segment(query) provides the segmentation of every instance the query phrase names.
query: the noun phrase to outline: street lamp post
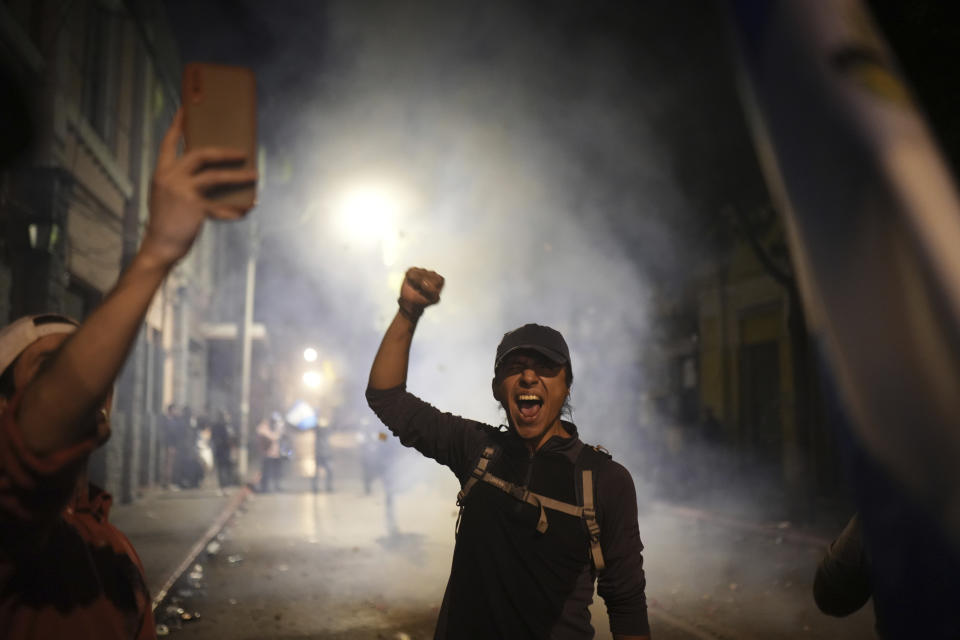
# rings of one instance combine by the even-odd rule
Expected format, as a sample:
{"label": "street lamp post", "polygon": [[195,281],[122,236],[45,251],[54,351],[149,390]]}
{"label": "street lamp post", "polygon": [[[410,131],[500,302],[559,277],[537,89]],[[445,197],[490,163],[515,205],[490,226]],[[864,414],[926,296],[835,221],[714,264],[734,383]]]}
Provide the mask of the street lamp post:
{"label": "street lamp post", "polygon": [[[245,276],[245,289],[242,321],[239,323],[237,336],[241,354],[241,370],[238,408],[239,450],[237,465],[238,474],[245,482],[248,472],[250,417],[250,384],[252,361],[252,332],[257,261],[260,245],[260,230],[256,216],[247,219],[248,230],[246,246],[247,250]],[[262,145],[258,150],[257,158],[258,172],[258,190],[261,196],[267,185],[266,152]]]}
{"label": "street lamp post", "polygon": [[[250,419],[250,386],[252,359],[252,335],[256,272],[260,240],[260,229],[256,219],[252,217],[248,223],[247,252],[245,276],[245,291],[242,318],[238,328],[238,337],[241,365],[238,399],[239,454],[237,464],[238,472],[241,478],[246,478],[248,471]],[[341,223],[346,225],[346,233],[354,235],[368,233],[370,229],[378,229],[381,233],[394,227],[397,207],[396,195],[387,190],[375,188],[362,188],[349,192],[340,204],[341,214]],[[258,153],[259,182],[258,189],[262,194],[266,185],[266,166],[264,149]],[[319,355],[315,349],[309,348],[304,351],[304,360],[315,362]],[[316,388],[323,382],[323,376],[315,374],[306,385]],[[384,235],[381,239],[386,257],[386,242]]]}
{"label": "street lamp post", "polygon": [[249,224],[248,246],[246,265],[243,319],[239,327],[239,340],[241,347],[241,371],[239,409],[239,445],[238,472],[241,478],[246,479],[248,470],[248,450],[250,423],[250,386],[252,351],[252,343],[251,336],[252,330],[257,258],[259,247],[257,221],[251,217]]}

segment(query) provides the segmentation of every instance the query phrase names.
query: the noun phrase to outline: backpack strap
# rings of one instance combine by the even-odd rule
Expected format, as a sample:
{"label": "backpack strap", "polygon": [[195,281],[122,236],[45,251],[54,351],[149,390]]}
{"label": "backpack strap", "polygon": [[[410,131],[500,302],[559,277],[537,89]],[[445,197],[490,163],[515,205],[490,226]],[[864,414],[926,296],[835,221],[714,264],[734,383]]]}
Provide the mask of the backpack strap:
{"label": "backpack strap", "polygon": [[605,564],[600,543],[600,530],[594,506],[593,471],[589,469],[584,469],[581,476],[582,480],[583,506],[566,503],[531,491],[524,487],[516,485],[491,474],[485,474],[481,480],[498,488],[516,499],[539,508],[539,516],[536,528],[539,533],[544,534],[549,527],[545,509],[557,511],[583,519],[589,534],[592,561],[597,571],[603,571]]}
{"label": "backpack strap", "polygon": [[585,445],[580,452],[576,462],[576,468],[580,473],[580,495],[584,510],[583,519],[589,535],[592,560],[595,568],[599,572],[605,568],[605,563],[600,542],[600,529],[596,509],[596,494],[594,480],[594,471],[607,460],[612,458],[610,452],[602,446],[596,445]]}
{"label": "backpack strap", "polygon": [[466,481],[457,496],[457,505],[462,508],[464,500],[479,480],[483,478],[486,473],[487,468],[492,460],[496,451],[495,446],[489,445],[483,449],[470,476]]}
{"label": "backpack strap", "polygon": [[461,489],[458,493],[456,503],[459,509],[455,527],[455,536],[458,535],[464,506],[464,502],[467,496],[478,481],[486,476],[487,472],[487,468],[494,457],[497,450],[493,445],[487,445],[482,451],[473,470]]}
{"label": "backpack strap", "polygon": [[591,555],[595,569],[599,572],[605,568],[605,564],[600,543],[600,528],[596,516],[596,511],[594,506],[593,473],[591,469],[582,469],[582,475],[583,513],[582,517],[586,525],[590,538]]}
{"label": "backpack strap", "polygon": [[549,527],[545,509],[550,509],[578,517],[582,517],[582,507],[570,504],[530,491],[525,487],[514,484],[491,474],[487,474],[482,477],[482,481],[492,485],[518,500],[533,505],[539,509],[539,516],[536,528],[539,533],[545,533]]}
{"label": "backpack strap", "polygon": [[[589,535],[591,559],[596,570],[601,571],[606,567],[600,544],[600,530],[595,508],[593,470],[588,468],[580,468],[582,506],[568,503],[533,492],[523,486],[517,485],[492,474],[486,471],[497,452],[496,446],[488,445],[483,450],[474,468],[457,496],[457,504],[459,508],[455,531],[458,532],[466,498],[476,484],[482,481],[499,489],[517,500],[530,504],[540,510],[536,530],[542,534],[546,532],[549,525],[545,510],[549,509],[583,519]],[[583,459],[591,455],[586,451],[595,451],[609,458],[609,453],[601,447],[584,446],[577,452],[575,468],[583,467]]]}

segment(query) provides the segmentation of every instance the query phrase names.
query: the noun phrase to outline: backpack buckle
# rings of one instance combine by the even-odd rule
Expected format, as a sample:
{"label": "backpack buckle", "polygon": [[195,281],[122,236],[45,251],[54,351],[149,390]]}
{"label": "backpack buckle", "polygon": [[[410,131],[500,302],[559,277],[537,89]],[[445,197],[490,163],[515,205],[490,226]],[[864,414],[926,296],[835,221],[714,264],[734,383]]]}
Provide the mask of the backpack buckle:
{"label": "backpack buckle", "polygon": [[596,512],[594,508],[590,507],[583,507],[583,518],[585,522],[592,541],[599,541],[600,528],[596,518]]}
{"label": "backpack buckle", "polygon": [[509,495],[518,500],[522,502],[526,502],[528,491],[526,487],[515,485],[511,485],[508,490]]}

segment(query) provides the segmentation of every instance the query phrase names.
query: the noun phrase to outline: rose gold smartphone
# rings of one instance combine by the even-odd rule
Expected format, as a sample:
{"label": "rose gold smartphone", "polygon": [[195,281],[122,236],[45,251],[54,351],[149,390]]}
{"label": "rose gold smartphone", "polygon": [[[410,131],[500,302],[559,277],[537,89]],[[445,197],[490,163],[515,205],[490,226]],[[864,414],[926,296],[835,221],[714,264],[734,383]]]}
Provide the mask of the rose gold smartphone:
{"label": "rose gold smartphone", "polygon": [[[185,66],[182,81],[182,98],[184,110],[184,130],[186,150],[209,146],[238,148],[246,151],[248,159],[242,167],[255,169],[257,160],[256,107],[256,82],[254,72],[250,68],[207,63],[191,62]],[[229,205],[250,209],[256,200],[256,183],[218,188],[209,192],[207,196]]]}

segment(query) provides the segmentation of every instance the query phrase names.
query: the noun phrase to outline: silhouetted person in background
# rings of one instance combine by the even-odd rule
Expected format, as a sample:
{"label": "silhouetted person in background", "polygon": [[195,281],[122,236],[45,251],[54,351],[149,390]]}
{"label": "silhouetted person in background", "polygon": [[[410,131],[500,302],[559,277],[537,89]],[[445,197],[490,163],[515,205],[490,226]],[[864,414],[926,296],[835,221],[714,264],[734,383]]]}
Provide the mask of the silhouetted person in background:
{"label": "silhouetted person in background", "polygon": [[319,493],[319,477],[322,469],[323,470],[325,491],[328,493],[333,493],[333,472],[331,464],[331,460],[332,454],[330,442],[330,426],[323,427],[319,423],[315,429],[314,453],[316,466],[314,476],[312,480],[312,488],[314,493]]}
{"label": "silhouetted person in background", "polygon": [[397,459],[400,445],[385,433],[381,431],[368,430],[365,435],[362,451],[362,467],[365,494],[370,496],[375,480],[380,479],[384,491],[385,509],[385,522],[388,535],[396,535],[399,531],[396,520],[395,505],[395,496],[398,491],[397,482]]}
{"label": "silhouetted person in background", "polygon": [[235,442],[235,433],[228,413],[220,408],[210,425],[210,436],[214,462],[217,474],[219,488],[222,490],[228,486],[234,484],[234,473],[231,455]]}
{"label": "silhouetted person in background", "polygon": [[178,459],[178,451],[183,438],[182,419],[179,409],[172,403],[167,406],[162,418],[163,431],[162,429],[163,453],[164,451],[162,485],[164,489],[178,488],[175,470]]}
{"label": "silhouetted person in background", "polygon": [[200,439],[202,424],[193,414],[192,410],[188,405],[181,409],[180,432],[176,456],[177,461],[174,470],[177,485],[183,488],[197,488],[202,485],[206,470],[203,458],[201,454],[201,444]]}
{"label": "silhouetted person in background", "polygon": [[265,493],[281,490],[280,479],[282,461],[281,442],[285,425],[282,417],[275,412],[270,419],[265,419],[258,424],[257,433],[260,444],[262,457],[261,462],[261,476],[259,486],[259,491]]}

